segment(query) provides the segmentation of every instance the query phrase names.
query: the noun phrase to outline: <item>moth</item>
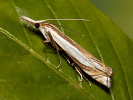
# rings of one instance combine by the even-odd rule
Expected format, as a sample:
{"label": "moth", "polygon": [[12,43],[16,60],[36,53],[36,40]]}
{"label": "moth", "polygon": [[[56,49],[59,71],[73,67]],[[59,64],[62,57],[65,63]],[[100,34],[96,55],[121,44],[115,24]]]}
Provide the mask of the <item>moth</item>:
{"label": "moth", "polygon": [[69,59],[66,57],[70,57],[73,62],[73,63],[70,64],[75,67],[76,70],[79,74],[81,78],[80,81],[82,81],[84,77],[89,83],[91,87],[91,84],[83,73],[84,72],[103,85],[109,88],[111,87],[111,77],[113,76],[113,72],[112,68],[109,67],[95,57],[91,54],[88,52],[78,44],[70,38],[61,32],[57,27],[50,23],[46,22],[45,21],[47,20],[37,21],[33,20],[25,16],[22,16],[22,19],[27,21],[29,23],[35,28],[38,28],[41,32],[46,40],[42,42],[46,45],[49,43],[51,43],[52,46],[56,51],[59,57],[59,59],[60,61],[58,66],[57,69],[61,66],[61,63],[59,50],[61,50],[65,52],[67,56],[65,56],[64,54],[64,56],[68,62],[69,63],[70,63]]}

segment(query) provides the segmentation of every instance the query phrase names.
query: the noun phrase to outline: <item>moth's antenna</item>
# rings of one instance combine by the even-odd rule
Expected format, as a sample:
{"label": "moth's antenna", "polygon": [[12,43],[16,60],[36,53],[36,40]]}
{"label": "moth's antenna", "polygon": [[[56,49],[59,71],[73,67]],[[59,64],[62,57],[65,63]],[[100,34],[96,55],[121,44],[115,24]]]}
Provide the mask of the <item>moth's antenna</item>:
{"label": "moth's antenna", "polygon": [[85,36],[81,34],[70,29],[63,26],[62,26],[55,24],[51,23],[49,24],[53,24],[53,25],[61,27],[70,31],[79,35],[83,36]]}
{"label": "moth's antenna", "polygon": [[[83,19],[47,19],[44,21],[53,20],[68,20],[73,21],[71,20],[84,21],[89,21],[91,20]],[[58,26],[71,31],[82,36],[85,36],[72,30],[62,26],[56,24],[50,23],[51,24],[56,25],[54,26]]]}
{"label": "moth's antenna", "polygon": [[89,21],[91,20],[83,19],[45,19],[48,20],[81,20],[85,21]]}

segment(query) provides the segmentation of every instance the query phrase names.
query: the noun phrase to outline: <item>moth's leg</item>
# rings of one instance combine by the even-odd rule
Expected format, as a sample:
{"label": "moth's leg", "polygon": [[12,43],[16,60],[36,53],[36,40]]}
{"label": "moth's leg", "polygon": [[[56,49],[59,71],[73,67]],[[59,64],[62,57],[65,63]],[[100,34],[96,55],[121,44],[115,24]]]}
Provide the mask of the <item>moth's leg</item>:
{"label": "moth's leg", "polygon": [[44,44],[52,42],[50,40],[46,40],[42,42],[44,43]]}
{"label": "moth's leg", "polygon": [[59,52],[60,48],[59,47],[54,40],[51,34],[49,33],[51,32],[48,32],[51,42],[52,46],[55,48],[59,58],[59,64],[56,68],[56,69],[60,68],[61,64],[61,61]]}
{"label": "moth's leg", "polygon": [[56,68],[56,69],[60,68],[61,64],[61,61],[59,51],[60,50],[56,49],[59,59],[59,64]]}
{"label": "moth's leg", "polygon": [[83,77],[81,72],[79,68],[75,66],[76,71],[77,71],[80,76],[81,77],[80,82],[83,81]]}
{"label": "moth's leg", "polygon": [[68,63],[69,64],[74,67],[75,67],[75,63],[70,61],[70,60],[63,52],[62,54],[67,61]]}
{"label": "moth's leg", "polygon": [[51,41],[50,40],[46,40],[42,42],[44,43],[43,44],[52,50],[55,51],[54,47],[49,46],[47,43],[51,43]]}
{"label": "moth's leg", "polygon": [[84,79],[85,79],[89,84],[91,88],[91,83],[83,74]]}
{"label": "moth's leg", "polygon": [[72,65],[70,66],[72,66],[76,67],[74,62],[70,64]]}
{"label": "moth's leg", "polygon": [[64,57],[68,63],[68,64],[72,64],[71,63],[70,61],[64,53],[60,53],[63,55],[61,56],[65,56]]}
{"label": "moth's leg", "polygon": [[83,78],[89,83],[90,87],[91,85],[90,81],[86,78],[79,67],[75,66],[76,71],[77,71],[81,78],[80,81],[80,83],[83,79]]}

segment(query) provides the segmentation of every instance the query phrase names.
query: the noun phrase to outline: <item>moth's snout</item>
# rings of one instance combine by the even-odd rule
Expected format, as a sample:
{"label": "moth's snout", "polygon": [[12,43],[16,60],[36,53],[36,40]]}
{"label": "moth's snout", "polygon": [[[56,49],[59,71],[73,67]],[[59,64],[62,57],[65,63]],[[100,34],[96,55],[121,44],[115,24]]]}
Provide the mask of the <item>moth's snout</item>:
{"label": "moth's snout", "polygon": [[36,22],[35,24],[35,21],[25,16],[22,16],[21,18],[29,23],[33,26],[35,26]]}

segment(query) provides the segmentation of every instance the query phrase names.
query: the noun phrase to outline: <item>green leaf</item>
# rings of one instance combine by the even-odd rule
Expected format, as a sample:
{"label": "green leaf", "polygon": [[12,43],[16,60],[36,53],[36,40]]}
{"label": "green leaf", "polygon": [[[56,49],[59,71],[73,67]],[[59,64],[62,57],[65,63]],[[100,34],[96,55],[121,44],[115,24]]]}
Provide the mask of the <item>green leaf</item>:
{"label": "green leaf", "polygon": [[[78,100],[89,100],[87,99],[96,100],[110,100],[108,99],[117,100],[128,100],[133,98],[133,87],[132,83],[133,83],[132,73],[133,69],[132,65],[133,57],[133,42],[122,32],[120,28],[113,23],[112,20],[102,13],[97,9],[87,0],[78,1],[76,0],[1,0],[0,3],[0,67],[0,99],[3,100],[45,100],[54,99],[61,100],[65,99]],[[66,27],[85,36],[83,36],[73,33],[62,28],[60,28],[64,33],[74,40],[88,51],[113,69],[114,75],[112,78],[112,88],[108,89],[97,82],[90,78],[89,78],[92,84],[92,88],[85,80],[79,84],[79,75],[75,71],[65,60],[65,58],[61,57],[62,64],[60,69],[55,70],[59,63],[58,55],[53,51],[45,46],[42,42],[44,39],[40,32],[34,30],[33,32],[27,28],[27,24],[19,18],[23,15],[27,16],[35,20],[41,20],[53,18],[76,18],[89,19],[89,22],[81,21],[50,21],[53,23]]]}

